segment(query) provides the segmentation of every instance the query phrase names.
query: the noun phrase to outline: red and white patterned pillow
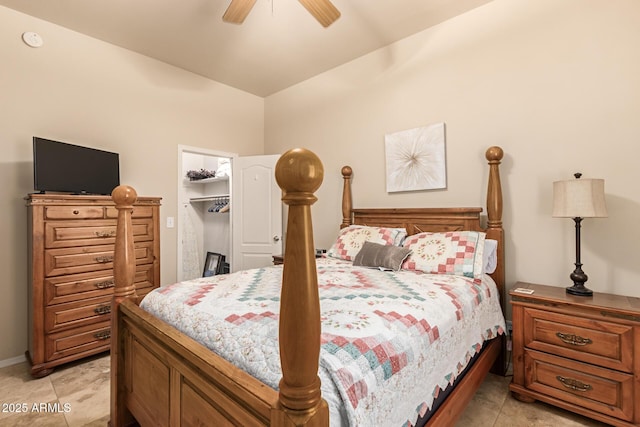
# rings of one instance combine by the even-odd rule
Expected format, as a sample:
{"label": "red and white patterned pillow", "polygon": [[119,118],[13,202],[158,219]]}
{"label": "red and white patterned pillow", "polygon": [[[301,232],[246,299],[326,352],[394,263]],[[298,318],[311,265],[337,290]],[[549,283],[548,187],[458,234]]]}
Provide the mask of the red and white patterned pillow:
{"label": "red and white patterned pillow", "polygon": [[402,265],[402,269],[409,270],[419,270],[426,273],[459,275],[474,278],[481,278],[483,273],[483,256],[485,233],[473,231],[453,231],[455,232],[433,233],[427,232],[409,236],[405,239],[403,247],[411,249],[411,253]]}
{"label": "red and white patterned pillow", "polygon": [[376,227],[357,225],[351,225],[340,230],[339,234],[335,242],[327,252],[327,257],[337,258],[349,261],[352,261],[361,249],[365,241],[385,245],[398,245],[406,235],[405,229],[394,228]]}

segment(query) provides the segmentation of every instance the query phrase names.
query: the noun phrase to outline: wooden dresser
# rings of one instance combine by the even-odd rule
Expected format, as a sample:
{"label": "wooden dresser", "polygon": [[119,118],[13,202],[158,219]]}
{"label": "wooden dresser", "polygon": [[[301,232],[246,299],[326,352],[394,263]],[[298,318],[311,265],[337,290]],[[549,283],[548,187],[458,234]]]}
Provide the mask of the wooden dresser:
{"label": "wooden dresser", "polygon": [[[110,345],[110,325],[111,297],[113,290],[113,256],[116,228],[117,211],[109,196],[46,194],[27,195],[29,270],[29,343],[27,358],[31,365],[31,376],[42,377],[50,374],[55,366],[108,350]],[[159,245],[159,214],[160,198],[139,197],[133,211],[133,229],[136,251],[136,274],[135,279],[138,295],[144,295],[160,284]]]}
{"label": "wooden dresser", "polygon": [[[539,400],[615,426],[640,426],[640,298],[628,297],[594,292],[593,297],[581,297],[567,294],[564,287],[554,287],[518,282],[510,293],[513,311],[513,381],[509,388],[517,399],[528,402]],[[517,288],[532,289],[534,293],[526,294],[516,292]]]}

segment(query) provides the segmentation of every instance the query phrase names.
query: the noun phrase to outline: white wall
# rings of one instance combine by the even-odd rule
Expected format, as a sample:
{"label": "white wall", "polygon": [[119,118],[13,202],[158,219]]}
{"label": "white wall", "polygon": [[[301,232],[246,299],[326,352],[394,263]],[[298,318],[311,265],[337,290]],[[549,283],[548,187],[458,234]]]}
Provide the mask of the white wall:
{"label": "white wall", "polygon": [[[640,154],[640,3],[636,0],[495,0],[479,8],[266,98],[265,105],[265,152],[274,154],[299,145],[315,151],[325,163],[325,180],[313,209],[316,246],[327,247],[334,241],[340,221],[341,166],[348,164],[354,168],[353,191],[355,207],[483,206],[488,170],[483,156],[487,146],[502,145],[506,154],[502,166],[508,287],[518,280],[568,286],[575,257],[573,220],[551,218],[552,181],[571,178],[579,170],[585,177],[604,178],[609,219],[587,219],[583,222],[582,259],[591,289],[640,297],[640,267],[637,244],[640,239],[640,194],[637,189],[640,170],[635,164]],[[445,121],[448,185],[446,190],[386,194],[385,186],[384,134]]]}
{"label": "white wall", "polygon": [[[0,144],[2,151],[0,162],[0,236],[0,269],[2,276],[0,285],[0,361],[20,357],[27,348],[27,232],[24,196],[33,190],[32,169],[32,135],[118,152],[121,163],[121,182],[134,186],[140,195],[162,196],[161,219],[161,279],[164,284],[176,279],[176,229],[165,228],[166,216],[177,217],[178,145],[183,144],[245,155],[263,154],[264,116],[264,99],[257,97],[120,48],[0,6],[0,51],[3,55],[0,70]],[[23,31],[35,31],[44,38],[44,46],[38,49],[30,48],[21,41]]]}

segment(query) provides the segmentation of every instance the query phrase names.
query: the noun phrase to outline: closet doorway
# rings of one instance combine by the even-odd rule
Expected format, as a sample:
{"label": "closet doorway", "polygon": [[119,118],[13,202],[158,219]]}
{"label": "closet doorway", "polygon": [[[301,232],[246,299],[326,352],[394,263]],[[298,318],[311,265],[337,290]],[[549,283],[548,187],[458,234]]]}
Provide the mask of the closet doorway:
{"label": "closet doorway", "polygon": [[236,154],[188,146],[178,145],[179,176],[178,180],[177,259],[177,277],[179,281],[202,277],[208,253],[213,253],[220,258],[224,257],[224,265],[217,271],[221,273],[264,266],[272,263],[272,255],[282,254],[283,205],[281,201],[281,192],[275,181],[275,164],[279,156],[240,156]]}

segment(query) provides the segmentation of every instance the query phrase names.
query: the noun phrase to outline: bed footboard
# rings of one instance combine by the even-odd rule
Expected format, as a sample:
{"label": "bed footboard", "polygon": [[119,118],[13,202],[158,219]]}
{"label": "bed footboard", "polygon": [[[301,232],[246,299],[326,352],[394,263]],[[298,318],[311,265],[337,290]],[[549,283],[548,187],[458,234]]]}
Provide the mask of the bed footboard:
{"label": "bed footboard", "polygon": [[119,392],[120,404],[126,410],[125,415],[134,417],[141,426],[173,426],[224,425],[262,426],[271,425],[272,408],[277,405],[278,393],[236,367],[217,356],[212,352],[146,312],[131,301],[125,301],[119,307],[121,359],[124,367],[121,378],[122,386]]}

